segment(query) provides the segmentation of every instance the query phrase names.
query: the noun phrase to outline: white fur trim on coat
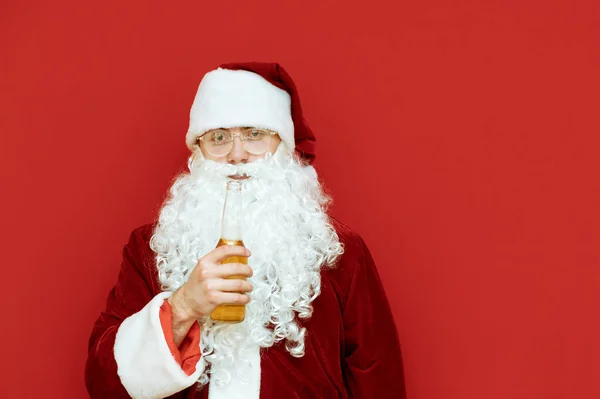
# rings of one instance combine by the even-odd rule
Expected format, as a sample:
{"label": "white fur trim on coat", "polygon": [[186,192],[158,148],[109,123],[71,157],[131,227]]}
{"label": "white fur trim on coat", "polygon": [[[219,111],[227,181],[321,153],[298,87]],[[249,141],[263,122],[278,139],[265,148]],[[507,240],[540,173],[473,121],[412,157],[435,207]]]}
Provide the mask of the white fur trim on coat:
{"label": "white fur trim on coat", "polygon": [[138,399],[147,399],[164,398],[189,387],[197,381],[203,370],[201,368],[202,362],[198,362],[195,373],[188,376],[172,355],[165,338],[159,316],[160,308],[166,298],[170,296],[171,292],[164,292],[155,296],[143,309],[124,320],[117,332],[114,347],[114,355],[118,368],[117,372],[123,385],[131,397]]}
{"label": "white fur trim on coat", "polygon": [[193,150],[198,136],[202,136],[206,131],[217,128],[227,128],[249,126],[277,131],[281,139],[290,149],[295,149],[294,126],[291,114],[291,96],[285,91],[275,86],[258,74],[243,70],[231,70],[219,68],[206,74],[200,84],[190,111],[190,123],[186,138],[186,143],[189,149]]}
{"label": "white fur trim on coat", "polygon": [[260,347],[255,346],[244,352],[245,356],[244,356],[250,363],[250,369],[247,382],[242,381],[238,378],[232,378],[227,385],[220,387],[211,380],[209,387],[209,399],[259,399],[260,395],[260,380],[261,376],[260,357]]}

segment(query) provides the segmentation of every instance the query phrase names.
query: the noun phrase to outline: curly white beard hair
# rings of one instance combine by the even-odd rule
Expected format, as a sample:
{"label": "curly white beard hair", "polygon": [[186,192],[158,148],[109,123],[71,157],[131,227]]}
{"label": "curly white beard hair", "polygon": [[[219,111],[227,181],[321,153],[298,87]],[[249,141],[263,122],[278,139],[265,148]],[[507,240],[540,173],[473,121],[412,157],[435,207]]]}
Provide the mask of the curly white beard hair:
{"label": "curly white beard hair", "polygon": [[204,368],[198,382],[203,385],[210,381],[220,386],[226,385],[233,376],[243,381],[248,372],[247,351],[257,347],[267,348],[282,340],[291,355],[297,357],[304,356],[304,331],[296,317],[307,320],[313,313],[311,302],[320,294],[320,267],[330,267],[343,252],[343,248],[326,212],[330,199],[323,191],[313,168],[303,166],[281,143],[273,156],[266,154],[265,159],[246,164],[234,165],[218,163],[205,159],[198,150],[189,158],[189,172],[177,177],[159,214],[159,221],[151,241],[151,248],[155,251],[160,282],[165,290],[175,291],[184,284],[198,259],[214,249],[220,237],[221,219],[228,177],[237,173],[247,174],[250,178],[242,182],[243,211],[242,232],[243,243],[253,253],[248,261],[253,270],[251,300],[246,307],[246,318],[241,324],[220,324],[209,321],[201,327],[201,360],[197,367]]}

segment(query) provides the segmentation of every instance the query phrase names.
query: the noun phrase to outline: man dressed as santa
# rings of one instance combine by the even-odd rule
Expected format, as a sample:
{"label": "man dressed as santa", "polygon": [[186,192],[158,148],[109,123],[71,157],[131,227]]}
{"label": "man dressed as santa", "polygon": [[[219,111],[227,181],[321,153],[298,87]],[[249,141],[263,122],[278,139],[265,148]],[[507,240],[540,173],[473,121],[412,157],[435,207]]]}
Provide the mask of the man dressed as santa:
{"label": "man dressed as santa", "polygon": [[[313,166],[315,137],[303,118],[297,90],[291,78],[280,65],[267,63],[226,64],[204,75],[192,106],[186,142],[190,150],[189,171],[175,179],[156,222],[134,229],[125,248],[118,281],[109,294],[106,308],[95,323],[90,340],[85,373],[87,389],[92,399],[143,398],[195,398],[228,399],[405,398],[405,391],[401,353],[394,321],[372,257],[360,236],[326,213],[330,198],[323,192]],[[235,179],[242,188],[241,237],[245,246],[226,245],[215,248],[220,239],[227,182]],[[221,305],[245,305],[245,319],[237,324],[214,321],[210,314]],[[247,257],[247,263],[220,263],[231,256]]]}

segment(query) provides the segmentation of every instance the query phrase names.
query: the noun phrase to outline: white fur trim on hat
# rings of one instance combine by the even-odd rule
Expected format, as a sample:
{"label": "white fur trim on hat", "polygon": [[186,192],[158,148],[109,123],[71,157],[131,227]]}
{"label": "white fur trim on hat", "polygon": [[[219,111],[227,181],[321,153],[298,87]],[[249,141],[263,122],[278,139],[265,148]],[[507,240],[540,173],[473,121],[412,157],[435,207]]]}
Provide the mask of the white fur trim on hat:
{"label": "white fur trim on hat", "polygon": [[163,398],[185,389],[196,382],[203,370],[203,362],[199,361],[193,374],[188,376],[174,358],[166,341],[159,316],[160,308],[166,298],[170,296],[171,292],[164,292],[155,296],[143,309],[124,320],[117,332],[114,347],[114,355],[118,368],[117,372],[123,385],[131,397],[137,399],[144,398],[148,399]]}
{"label": "white fur trim on hat", "polygon": [[293,151],[295,147],[294,134],[294,126],[291,114],[291,96],[285,91],[275,86],[258,74],[243,70],[231,70],[219,68],[206,74],[200,84],[190,111],[190,123],[186,138],[186,144],[192,151],[198,137],[202,136],[206,131],[217,128],[227,128],[249,126],[277,131],[282,141]]}

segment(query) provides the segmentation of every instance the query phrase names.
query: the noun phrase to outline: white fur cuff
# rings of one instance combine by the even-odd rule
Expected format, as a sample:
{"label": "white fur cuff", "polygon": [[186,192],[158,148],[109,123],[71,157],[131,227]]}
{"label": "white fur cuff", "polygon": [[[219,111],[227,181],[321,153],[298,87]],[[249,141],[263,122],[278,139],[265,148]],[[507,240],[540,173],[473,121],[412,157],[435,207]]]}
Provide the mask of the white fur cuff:
{"label": "white fur cuff", "polygon": [[163,398],[188,388],[196,382],[202,372],[201,366],[203,362],[199,361],[193,374],[189,376],[185,373],[172,355],[165,338],[159,316],[160,308],[166,298],[170,296],[171,292],[164,292],[155,296],[143,309],[124,320],[117,332],[114,347],[114,354],[118,369],[118,374],[123,385],[131,397],[138,399],[146,399]]}

